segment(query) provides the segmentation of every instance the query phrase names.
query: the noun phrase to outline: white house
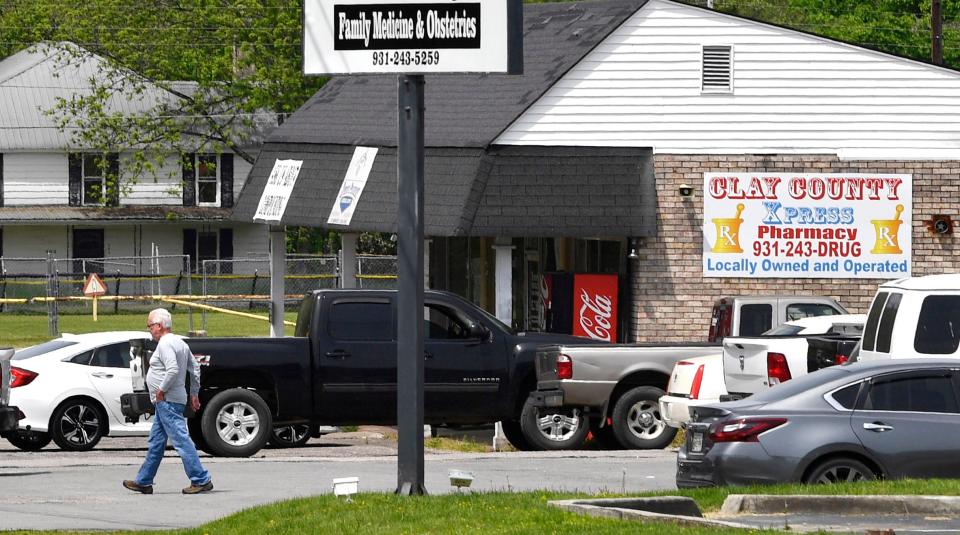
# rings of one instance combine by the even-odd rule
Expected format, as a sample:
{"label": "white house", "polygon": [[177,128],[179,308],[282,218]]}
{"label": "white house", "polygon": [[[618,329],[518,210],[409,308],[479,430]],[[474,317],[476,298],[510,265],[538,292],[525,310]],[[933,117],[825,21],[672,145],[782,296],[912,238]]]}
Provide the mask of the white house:
{"label": "white house", "polygon": [[[57,259],[70,259],[189,254],[194,272],[200,260],[267,255],[268,245],[266,228],[262,225],[230,222],[229,217],[235,197],[243,186],[251,164],[229,152],[191,154],[189,166],[173,155],[149,176],[143,177],[124,191],[108,187],[96,159],[105,156],[111,173],[122,173],[137,149],[102,155],[73,142],[70,131],[61,131],[47,112],[58,100],[89,91],[88,79],[99,74],[101,58],[91,55],[78,64],[67,65],[56,57],[57,47],[37,45],[0,60],[0,253],[7,273],[44,273],[44,263],[15,260],[25,258],[45,258],[49,252]],[[144,99],[111,98],[112,111],[143,111],[152,98],[178,98],[159,89]],[[173,274],[183,269],[178,259],[168,259],[159,271]],[[103,265],[93,261],[75,270],[103,270]]]}

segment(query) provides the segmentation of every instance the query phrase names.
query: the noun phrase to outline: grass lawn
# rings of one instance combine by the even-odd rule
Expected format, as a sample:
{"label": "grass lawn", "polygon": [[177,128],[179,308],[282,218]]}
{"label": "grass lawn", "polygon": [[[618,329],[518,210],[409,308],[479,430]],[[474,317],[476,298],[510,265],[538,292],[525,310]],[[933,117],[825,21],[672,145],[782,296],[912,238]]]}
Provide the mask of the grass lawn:
{"label": "grass lawn", "polygon": [[[47,315],[26,315],[6,313],[0,315],[0,347],[24,348],[50,339]],[[98,322],[93,322],[91,314],[75,315],[61,314],[59,318],[59,332],[82,333],[121,330],[145,331],[147,313],[130,314],[98,313]],[[208,336],[269,336],[269,325],[266,321],[220,313],[206,312],[206,328]],[[172,311],[173,315],[174,333],[186,335],[189,329],[188,313],[178,308]],[[196,310],[193,315],[193,329],[202,329],[201,314]],[[296,321],[296,312],[288,312],[285,316],[288,321]],[[285,335],[292,335],[294,328],[288,325],[285,329]]]}
{"label": "grass lawn", "polygon": [[[329,495],[292,500],[249,509],[196,528],[167,533],[198,534],[261,534],[345,533],[354,534],[445,534],[449,533],[558,534],[594,534],[635,533],[647,535],[690,534],[743,534],[747,531],[731,529],[686,528],[665,523],[643,523],[578,515],[547,506],[547,500],[620,496],[615,494],[592,496],[567,493],[537,492],[464,493],[418,497],[400,497],[390,494],[359,493],[350,503]],[[803,494],[853,495],[858,494],[901,494],[958,495],[960,488],[953,480],[902,480],[898,481],[820,486],[787,485],[763,487],[708,489],[646,493],[641,495],[681,495],[693,497],[704,511],[717,511],[728,493]]]}

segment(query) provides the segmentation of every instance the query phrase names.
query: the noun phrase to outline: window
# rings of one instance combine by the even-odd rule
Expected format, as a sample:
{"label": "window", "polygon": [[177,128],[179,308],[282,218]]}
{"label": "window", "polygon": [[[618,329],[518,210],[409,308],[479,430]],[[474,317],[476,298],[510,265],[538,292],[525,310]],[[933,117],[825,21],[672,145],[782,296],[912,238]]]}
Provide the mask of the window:
{"label": "window", "polygon": [[11,360],[23,360],[54,351],[76,344],[76,342],[58,339],[32,346],[22,350],[16,351]]}
{"label": "window", "polygon": [[732,46],[708,46],[704,45],[702,51],[702,91],[712,93],[732,93]]}
{"label": "window", "polygon": [[82,161],[82,205],[100,205],[104,204],[105,196],[105,176],[106,160],[103,154],[95,153],[83,154]]}
{"label": "window", "polygon": [[913,412],[958,413],[958,406],[951,376],[946,371],[941,374],[905,377],[877,381],[870,387],[863,405],[863,410]]}
{"label": "window", "polygon": [[876,339],[876,331],[879,324],[881,313],[889,295],[887,292],[880,292],[875,298],[869,311],[863,337],[862,350],[870,351],[874,350]]}
{"label": "window", "polygon": [[833,307],[825,304],[801,303],[787,305],[786,314],[787,321],[793,321],[804,318],[828,315],[836,315],[841,313]]}
{"label": "window", "polygon": [[915,350],[920,353],[933,354],[954,354],[960,345],[960,296],[954,295],[934,295],[925,297],[922,303],[915,335]]}
{"label": "window", "polygon": [[93,354],[93,350],[87,351],[65,360],[67,362],[83,365],[89,365]]}
{"label": "window", "polygon": [[123,342],[105,346],[98,348],[90,362],[91,366],[101,367],[122,368],[128,367],[130,360],[130,346],[129,342]]}
{"label": "window", "polygon": [[431,305],[425,305],[425,325],[424,329],[426,338],[433,339],[463,339],[469,336],[467,328],[451,311]]}
{"label": "window", "polygon": [[876,351],[881,352],[890,352],[892,332],[899,305],[902,299],[903,295],[899,293],[893,293],[886,301],[880,321],[876,339]]}
{"label": "window", "polygon": [[769,330],[772,325],[773,309],[771,305],[767,304],[748,304],[740,307],[740,325],[739,336],[757,336]]}
{"label": "window", "polygon": [[858,382],[858,383],[844,387],[828,395],[834,401],[834,405],[844,409],[851,410],[854,408],[859,391],[862,383]]}
{"label": "window", "polygon": [[389,301],[346,302],[338,302],[333,304],[329,312],[328,327],[330,336],[335,340],[350,341],[387,341],[392,340],[392,320],[391,307]]}
{"label": "window", "polygon": [[763,333],[764,336],[791,336],[795,335],[799,333],[803,330],[803,327],[793,325],[783,324],[773,328]]}
{"label": "window", "polygon": [[218,242],[218,234],[215,230],[210,232],[197,232],[197,260],[199,269],[203,269],[205,260],[218,260],[217,250]]}
{"label": "window", "polygon": [[220,206],[220,186],[218,158],[216,154],[198,154],[196,164],[196,197],[198,206]]}

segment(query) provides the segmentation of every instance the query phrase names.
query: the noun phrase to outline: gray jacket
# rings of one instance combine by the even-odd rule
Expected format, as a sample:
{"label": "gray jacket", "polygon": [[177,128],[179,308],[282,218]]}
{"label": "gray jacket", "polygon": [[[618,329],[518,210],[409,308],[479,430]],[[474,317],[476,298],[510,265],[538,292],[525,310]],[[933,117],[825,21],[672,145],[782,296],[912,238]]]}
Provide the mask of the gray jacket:
{"label": "gray jacket", "polygon": [[191,373],[190,395],[195,395],[199,392],[200,382],[200,373],[199,366],[185,342],[179,337],[171,333],[167,333],[160,338],[156,349],[150,359],[146,381],[152,403],[156,403],[156,392],[161,389],[165,394],[165,400],[173,403],[186,404],[188,400],[185,384],[186,374]]}

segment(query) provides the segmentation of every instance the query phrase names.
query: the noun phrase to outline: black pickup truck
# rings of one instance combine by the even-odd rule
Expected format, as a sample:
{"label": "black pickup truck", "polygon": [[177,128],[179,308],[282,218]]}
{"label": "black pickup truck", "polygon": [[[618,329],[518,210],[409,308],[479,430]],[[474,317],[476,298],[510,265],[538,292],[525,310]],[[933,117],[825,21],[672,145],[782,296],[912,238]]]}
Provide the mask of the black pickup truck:
{"label": "black pickup truck", "polygon": [[19,412],[17,407],[12,407],[8,405],[10,392],[10,360],[14,354],[14,350],[9,348],[0,348],[0,434],[17,428],[18,418]]}
{"label": "black pickup truck", "polygon": [[[186,340],[201,368],[201,412],[188,421],[192,436],[199,447],[219,456],[250,456],[264,447],[273,426],[309,424],[347,425],[396,423],[397,365],[396,333],[397,295],[393,290],[318,290],[306,296],[300,306],[294,338],[191,338]],[[466,425],[502,421],[505,435],[519,449],[530,448],[518,422],[528,394],[536,388],[534,361],[538,346],[589,341],[567,335],[543,333],[517,333],[474,304],[447,292],[425,291],[424,342],[425,423],[433,425]],[[134,394],[125,395],[122,401],[125,417],[133,421],[152,410],[142,382],[152,342],[133,341]]]}

